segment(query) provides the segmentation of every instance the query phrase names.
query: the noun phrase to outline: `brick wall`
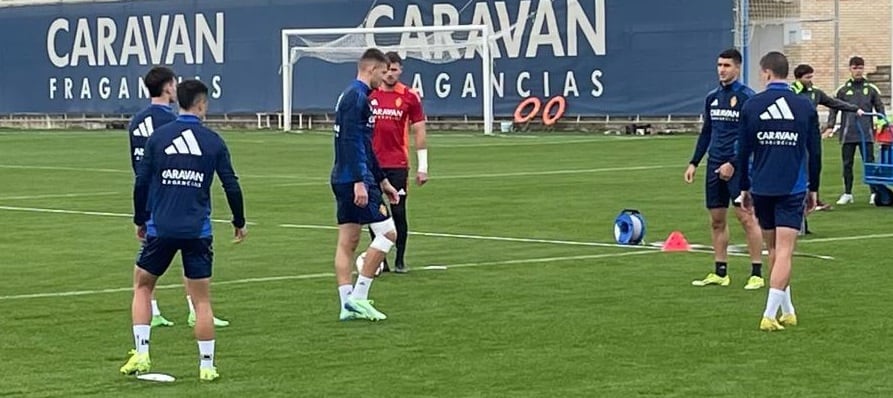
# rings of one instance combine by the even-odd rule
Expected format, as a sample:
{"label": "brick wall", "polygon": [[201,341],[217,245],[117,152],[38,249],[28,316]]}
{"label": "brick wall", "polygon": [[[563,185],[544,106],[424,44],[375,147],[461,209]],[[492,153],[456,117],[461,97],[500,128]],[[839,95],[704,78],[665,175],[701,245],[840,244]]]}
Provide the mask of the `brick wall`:
{"label": "brick wall", "polygon": [[[830,94],[838,87],[834,84],[834,67],[839,69],[840,84],[849,79],[848,61],[851,56],[862,56],[866,62],[866,73],[874,72],[878,66],[890,67],[891,63],[891,11],[889,2],[874,0],[838,0],[840,12],[839,29],[839,64],[834,66],[834,22],[801,22],[801,29],[811,32],[811,38],[800,42],[800,44],[786,46],[785,52],[790,58],[792,65],[807,63],[813,66],[816,71],[815,84]],[[820,18],[833,16],[834,0],[800,0],[801,19]],[[889,77],[883,75],[884,81],[877,81],[885,93],[889,93]]]}

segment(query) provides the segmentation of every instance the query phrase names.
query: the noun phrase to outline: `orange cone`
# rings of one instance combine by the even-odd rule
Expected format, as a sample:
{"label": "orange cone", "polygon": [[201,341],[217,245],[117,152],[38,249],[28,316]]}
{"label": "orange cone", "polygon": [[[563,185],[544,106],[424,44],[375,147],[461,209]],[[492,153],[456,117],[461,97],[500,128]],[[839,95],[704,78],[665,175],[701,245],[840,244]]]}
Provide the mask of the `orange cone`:
{"label": "orange cone", "polygon": [[687,240],[684,236],[681,231],[673,231],[664,243],[661,250],[664,252],[671,252],[690,251],[691,247]]}

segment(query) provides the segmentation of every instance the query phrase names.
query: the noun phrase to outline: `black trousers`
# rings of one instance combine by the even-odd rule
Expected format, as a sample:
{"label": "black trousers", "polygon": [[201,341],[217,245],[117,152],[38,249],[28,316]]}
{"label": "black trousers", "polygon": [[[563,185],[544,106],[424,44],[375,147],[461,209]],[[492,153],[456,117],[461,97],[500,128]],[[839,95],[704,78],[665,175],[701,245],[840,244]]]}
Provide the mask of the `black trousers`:
{"label": "black trousers", "polygon": [[[861,143],[844,143],[841,147],[841,152],[843,164],[843,175],[846,194],[852,194],[854,175],[853,170],[856,150],[861,153]],[[860,155],[862,158],[863,163],[874,163],[874,156],[873,143],[866,143],[865,153]]]}
{"label": "black trousers", "polygon": [[[408,224],[406,208],[406,203],[408,196],[407,188],[408,186],[409,169],[382,169],[386,177],[389,181],[400,194],[400,202],[396,205],[391,205],[391,213],[395,223],[397,235],[397,239],[395,243],[396,249],[396,253],[395,262],[399,267],[405,264],[404,260],[408,235]],[[374,239],[375,235],[370,229],[370,236]]]}

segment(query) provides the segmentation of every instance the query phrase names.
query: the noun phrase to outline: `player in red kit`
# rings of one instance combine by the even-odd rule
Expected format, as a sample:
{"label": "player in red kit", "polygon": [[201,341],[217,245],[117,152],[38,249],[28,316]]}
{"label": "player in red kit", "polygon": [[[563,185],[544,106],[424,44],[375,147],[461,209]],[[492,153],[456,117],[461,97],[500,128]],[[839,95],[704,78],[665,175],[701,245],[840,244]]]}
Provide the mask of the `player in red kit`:
{"label": "player in red kit", "polygon": [[[373,135],[373,149],[382,169],[386,176],[401,196],[399,203],[391,207],[392,214],[397,230],[395,272],[404,273],[408,271],[404,259],[408,235],[406,206],[408,183],[410,169],[409,154],[409,133],[411,129],[415,136],[415,146],[418,159],[416,181],[419,186],[424,185],[428,179],[428,166],[426,136],[425,116],[420,98],[415,92],[399,81],[402,71],[402,59],[395,51],[384,54],[388,60],[388,70],[382,85],[370,94],[370,100],[376,120]],[[383,272],[390,271],[385,260]]]}

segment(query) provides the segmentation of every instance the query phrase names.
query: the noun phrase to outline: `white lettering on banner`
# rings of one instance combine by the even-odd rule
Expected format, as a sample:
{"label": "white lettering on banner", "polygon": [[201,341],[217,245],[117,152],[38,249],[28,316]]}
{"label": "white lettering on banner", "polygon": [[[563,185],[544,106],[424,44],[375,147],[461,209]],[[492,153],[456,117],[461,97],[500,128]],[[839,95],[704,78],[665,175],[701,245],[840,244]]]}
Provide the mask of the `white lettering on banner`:
{"label": "white lettering on banner", "polygon": [[[523,58],[534,58],[546,56],[560,57],[575,57],[581,55],[606,55],[606,29],[605,0],[535,0],[536,9],[531,12],[533,0],[510,1],[476,2],[470,21],[460,21],[460,10],[452,3],[435,3],[431,5],[433,26],[455,26],[461,23],[481,24],[492,27],[497,43],[492,52],[493,58],[517,58],[523,54]],[[398,47],[411,48],[432,48],[421,52],[423,59],[465,58],[470,59],[475,58],[480,50],[473,44],[480,39],[479,32],[470,32],[465,40],[470,44],[465,48],[455,47],[454,32],[441,32],[402,33]],[[403,21],[394,21],[394,5],[378,4],[371,9],[365,20],[365,27],[398,26],[414,27],[425,26],[419,5],[407,4]],[[595,15],[588,16],[580,2],[592,1]],[[367,35],[367,46],[379,46],[373,35]],[[581,53],[580,32],[589,49]],[[495,12],[500,30],[496,31],[491,4]],[[561,36],[561,27],[565,27],[566,37]],[[510,13],[509,4],[513,6],[515,13]],[[556,12],[556,7],[567,12],[561,13]],[[505,55],[500,49],[500,41],[505,51]],[[563,21],[558,21],[558,16],[565,17]],[[400,55],[406,57],[405,49]],[[533,21],[528,21],[532,13]],[[512,21],[511,14],[516,16]]]}
{"label": "white lettering on banner", "polygon": [[[517,0],[487,1],[477,0],[471,9],[444,2],[435,2],[423,8],[416,4],[407,4],[402,17],[394,4],[377,4],[367,13],[364,27],[404,26],[411,27],[474,24],[490,26],[494,44],[490,54],[496,59],[503,58],[514,59],[586,57],[588,63],[596,56],[607,56],[605,0]],[[541,62],[540,70],[522,70],[509,73],[495,72],[492,79],[494,98],[505,98],[507,79],[511,96],[527,97],[533,95],[549,97],[559,95],[578,99],[581,95],[598,98],[604,95],[603,71],[596,68],[590,69],[588,79],[577,70],[549,68],[549,62]],[[472,60],[481,56],[480,50],[475,43],[480,42],[480,32],[461,33],[447,31],[443,32],[405,32],[399,35],[399,44],[395,39],[377,41],[374,34],[366,34],[366,44],[370,46],[392,45],[398,48],[413,48],[411,52],[403,50],[400,56],[436,60]],[[428,72],[414,73],[410,84],[424,99],[426,91],[433,89],[437,98],[480,98],[483,81],[481,74],[464,72],[460,75],[433,70]],[[462,42],[470,43],[463,48]]]}
{"label": "white lettering on banner", "polygon": [[[94,89],[99,93],[99,97],[103,100],[115,99],[119,100],[132,98],[149,99],[150,95],[142,77],[136,79],[137,92],[132,94],[127,76],[123,76],[113,84],[111,78],[105,76],[95,80],[85,77],[77,79],[69,77],[52,77],[48,78],[49,98],[54,99],[74,100],[75,99],[84,100],[93,98],[92,93]],[[210,94],[213,99],[219,99],[223,94],[223,81],[221,75],[213,75],[209,83]],[[63,84],[63,93],[59,93],[60,89],[57,83],[61,80]],[[80,89],[76,97],[73,91],[76,83]],[[192,76],[198,80],[203,80],[201,76]],[[118,94],[112,97],[113,90]],[[178,78],[182,81],[183,77]]]}
{"label": "white lettering on banner", "polygon": [[[213,30],[204,13],[194,14],[194,24],[190,25],[184,14],[174,14],[172,22],[170,15],[161,15],[156,26],[151,15],[127,17],[124,33],[124,39],[115,47],[119,29],[117,20],[106,17],[100,17],[93,21],[87,18],[77,18],[74,37],[70,36],[72,22],[64,18],[58,18],[51,23],[47,33],[47,53],[52,64],[58,68],[77,66],[83,61],[90,66],[120,65],[124,66],[128,65],[132,57],[137,57],[137,65],[171,64],[180,59],[187,64],[204,64],[206,52],[210,53],[213,63],[224,64],[224,12],[219,12],[214,15],[215,21]],[[96,28],[95,38],[91,26],[95,24]]]}
{"label": "white lettering on banner", "polygon": [[[225,19],[223,11],[212,14],[197,13],[193,15],[176,14],[129,16],[124,19],[115,19],[107,17],[83,18],[55,18],[48,27],[46,41],[47,56],[52,65],[59,69],[74,68],[98,68],[110,66],[155,65],[172,65],[176,64],[201,65],[206,63],[223,64],[225,60]],[[64,75],[48,77],[49,99],[72,100],[118,100],[135,98],[146,99],[150,96],[141,77],[132,79],[132,68],[113,77],[108,72],[116,69],[103,68],[104,76],[94,76],[85,71],[78,76],[72,76],[75,72],[70,72]],[[212,98],[219,99],[223,94],[223,76],[215,74],[207,78]],[[201,76],[194,76],[201,81]]]}
{"label": "white lettering on banner", "polygon": [[[543,80],[539,81],[532,80],[532,71],[522,71],[509,77],[514,83],[515,92],[508,95],[516,95],[523,98],[533,95],[552,96],[551,83],[553,76],[560,87],[555,90],[555,95],[559,94],[571,98],[579,98],[581,94],[577,76],[574,71],[565,71],[552,74],[548,71],[540,72]],[[479,98],[478,90],[481,78],[479,74],[466,73],[462,80],[462,87],[461,98]],[[450,74],[441,71],[434,80],[434,88],[439,98],[445,98],[449,97],[452,87]],[[604,86],[602,82],[603,72],[595,69],[590,75],[589,83],[588,94],[595,99],[604,95]],[[492,80],[494,98],[505,98],[505,82],[508,75],[504,72],[494,74]],[[418,93],[420,98],[425,98],[425,87],[432,81],[421,73],[412,74],[411,86]],[[509,83],[511,88],[513,83]]]}

